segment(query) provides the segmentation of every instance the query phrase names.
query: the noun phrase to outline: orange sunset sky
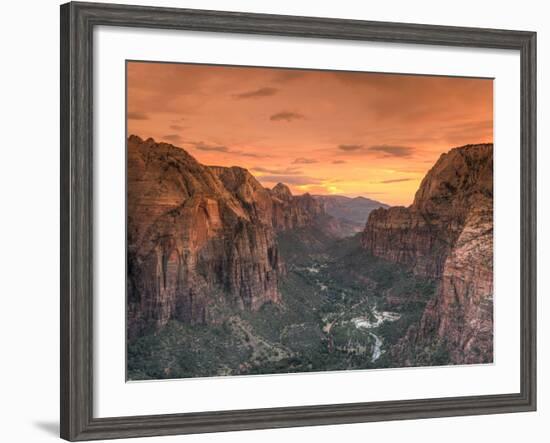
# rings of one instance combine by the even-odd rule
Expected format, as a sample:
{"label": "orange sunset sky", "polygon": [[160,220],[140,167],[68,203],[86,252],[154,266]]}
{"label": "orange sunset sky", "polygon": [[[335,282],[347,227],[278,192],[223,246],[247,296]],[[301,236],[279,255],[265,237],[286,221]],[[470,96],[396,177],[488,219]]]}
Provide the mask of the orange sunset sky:
{"label": "orange sunset sky", "polygon": [[369,197],[391,205],[409,205],[422,179],[441,154],[456,146],[493,141],[493,80],[482,79],[345,72],[138,62],[127,62],[127,103],[128,133],[167,142],[185,149],[200,162],[207,165],[240,166],[249,169],[264,186],[271,187],[280,182],[287,184],[294,193],[332,194]]}

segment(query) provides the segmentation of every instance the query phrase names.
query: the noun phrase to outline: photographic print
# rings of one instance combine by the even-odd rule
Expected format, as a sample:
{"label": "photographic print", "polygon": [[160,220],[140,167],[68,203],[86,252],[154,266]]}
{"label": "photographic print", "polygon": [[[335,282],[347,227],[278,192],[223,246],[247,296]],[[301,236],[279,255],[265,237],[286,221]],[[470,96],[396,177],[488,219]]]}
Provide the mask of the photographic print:
{"label": "photographic print", "polygon": [[130,61],[126,63],[127,139],[127,380],[144,380],[493,363],[493,79],[399,74]]}

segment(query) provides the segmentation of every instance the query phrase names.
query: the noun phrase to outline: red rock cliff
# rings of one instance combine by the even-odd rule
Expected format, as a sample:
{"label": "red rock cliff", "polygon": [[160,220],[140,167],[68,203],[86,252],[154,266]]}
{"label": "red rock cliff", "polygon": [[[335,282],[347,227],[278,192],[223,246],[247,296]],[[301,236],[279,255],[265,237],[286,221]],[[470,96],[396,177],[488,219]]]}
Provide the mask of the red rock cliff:
{"label": "red rock cliff", "polygon": [[128,296],[129,306],[128,319],[130,336],[148,327],[160,327],[172,318],[192,323],[208,322],[210,314],[209,306],[217,299],[245,309],[255,310],[267,301],[278,301],[280,297],[277,286],[279,274],[281,270],[273,229],[257,210],[263,203],[261,198],[254,200],[254,190],[262,187],[245,171],[231,168],[224,173],[218,168],[209,168],[202,165],[186,152],[171,145],[131,136],[128,140]]}
{"label": "red rock cliff", "polygon": [[411,328],[394,352],[401,355],[405,364],[425,364],[423,355],[429,355],[439,348],[449,353],[450,359],[455,364],[491,362],[493,357],[493,216],[493,144],[481,144],[456,148],[441,157],[423,180],[411,206],[375,210],[370,214],[362,239],[362,245],[374,255],[407,266],[417,274],[437,279],[439,283],[436,296],[428,305],[418,326]]}
{"label": "red rock cliff", "polygon": [[129,136],[128,143],[128,328],[130,338],[149,328],[158,328],[171,319],[192,323],[205,323],[215,319],[215,311],[211,308],[217,303],[228,303],[240,309],[255,310],[268,301],[279,302],[278,280],[284,271],[275,240],[276,230],[290,229],[308,223],[322,208],[309,196],[293,197],[289,195],[282,200],[278,194],[281,185],[272,190],[265,189],[246,169],[235,167],[204,166],[182,149],[150,139],[144,141],[136,136]]}
{"label": "red rock cliff", "polygon": [[299,196],[293,196],[289,188],[282,183],[278,183],[274,188],[269,191],[272,203],[272,223],[274,228],[278,231],[299,228],[312,225],[318,217],[325,214],[323,204],[307,193]]}

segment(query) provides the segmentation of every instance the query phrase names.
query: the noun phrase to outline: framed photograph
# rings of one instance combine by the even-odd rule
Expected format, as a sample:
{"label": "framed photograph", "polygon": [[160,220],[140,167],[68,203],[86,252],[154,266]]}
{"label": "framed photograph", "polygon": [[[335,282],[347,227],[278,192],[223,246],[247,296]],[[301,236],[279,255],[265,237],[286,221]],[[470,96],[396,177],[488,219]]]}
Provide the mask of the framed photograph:
{"label": "framed photograph", "polygon": [[61,6],[61,437],[69,441],[530,411],[536,409],[536,84],[536,34],[531,32],[103,4],[69,3]]}

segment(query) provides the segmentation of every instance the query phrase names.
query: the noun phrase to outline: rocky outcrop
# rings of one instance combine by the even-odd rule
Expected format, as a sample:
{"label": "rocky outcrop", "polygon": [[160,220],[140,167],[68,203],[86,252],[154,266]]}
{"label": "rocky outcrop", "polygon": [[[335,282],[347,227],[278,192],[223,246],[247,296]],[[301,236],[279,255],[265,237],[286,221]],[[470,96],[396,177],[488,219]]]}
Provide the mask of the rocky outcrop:
{"label": "rocky outcrop", "polygon": [[419,334],[420,342],[433,334],[441,340],[446,341],[445,345],[452,361],[458,363],[492,362],[493,328],[493,246],[492,207],[480,205],[473,210],[467,220],[464,228],[446,260],[441,281],[436,298],[427,307],[420,326]]}
{"label": "rocky outcrop", "polygon": [[165,143],[157,143],[152,139],[143,140],[135,135],[128,138],[128,250],[127,254],[128,330],[130,339],[149,329],[157,329],[173,318],[188,323],[206,323],[217,320],[216,308],[226,303],[236,309],[256,310],[267,302],[279,302],[278,282],[284,270],[275,239],[277,231],[305,226],[323,212],[322,206],[309,195],[293,197],[284,185],[278,185],[272,190],[264,188],[245,168],[233,167],[203,166],[184,150]]}
{"label": "rocky outcrop", "polygon": [[271,226],[272,200],[269,190],[265,189],[246,169],[238,167],[207,166],[206,168],[214,174],[221,182],[223,186],[228,192],[236,197],[239,201],[253,217],[264,225]]}
{"label": "rocky outcrop", "polygon": [[287,185],[279,183],[269,191],[272,203],[272,223],[274,228],[278,231],[300,228],[312,225],[317,218],[325,213],[322,204],[314,198],[308,193],[294,197]]}
{"label": "rocky outcrop", "polygon": [[425,177],[410,208],[398,207],[373,211],[368,220],[362,239],[362,245],[374,255],[406,266],[418,275],[435,279],[439,282],[435,298],[428,304],[419,324],[411,328],[394,350],[394,354],[402,359],[404,364],[433,364],[434,355],[457,364],[491,362],[493,358],[493,239],[493,146],[488,144],[458,147],[443,155]]}
{"label": "rocky outcrop", "polygon": [[463,229],[473,204],[480,196],[492,201],[492,144],[471,145],[451,150],[448,154],[443,154],[423,180],[411,207],[394,207],[387,209],[377,209],[370,214],[362,239],[363,246],[374,255],[411,268],[416,274],[434,278],[441,277],[446,257],[458,238]]}
{"label": "rocky outcrop", "polygon": [[172,318],[191,323],[206,323],[214,315],[210,307],[217,302],[228,303],[241,309],[255,310],[268,301],[278,302],[280,296],[277,285],[282,266],[279,260],[274,231],[260,209],[269,196],[248,172],[239,168],[209,168],[202,165],[186,152],[171,145],[131,136],[128,140],[128,322],[129,337],[149,328],[158,328]]}

